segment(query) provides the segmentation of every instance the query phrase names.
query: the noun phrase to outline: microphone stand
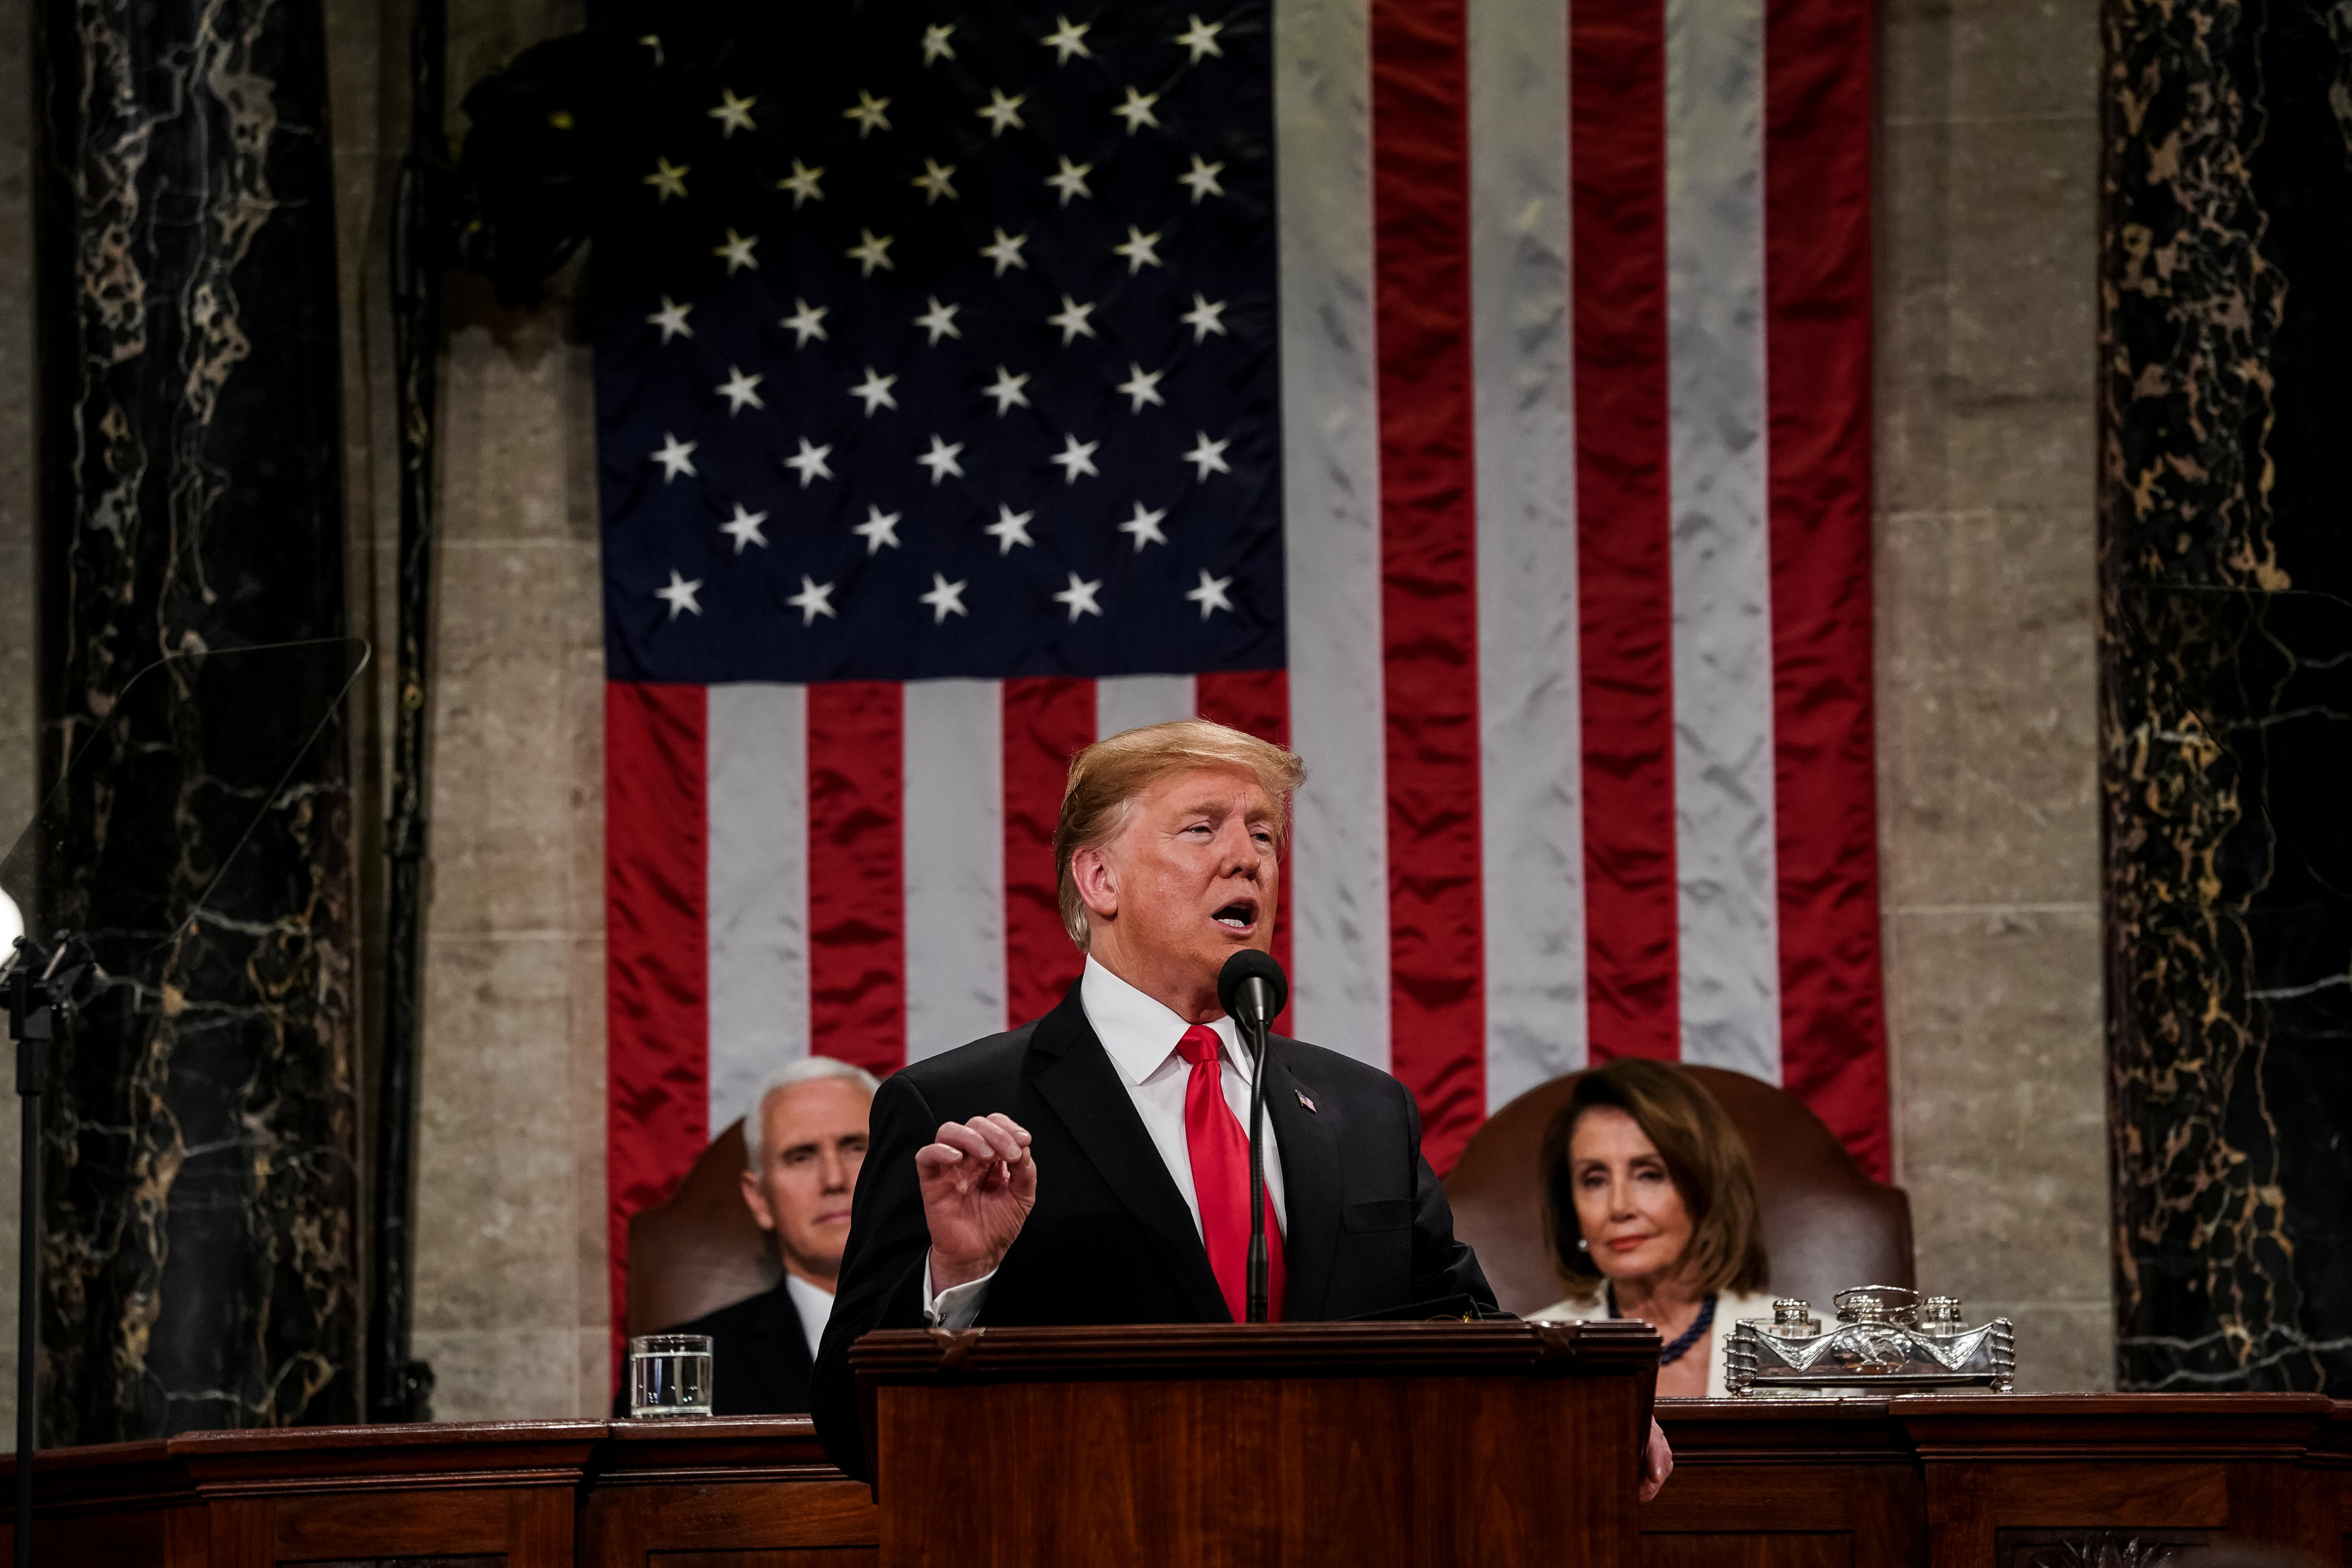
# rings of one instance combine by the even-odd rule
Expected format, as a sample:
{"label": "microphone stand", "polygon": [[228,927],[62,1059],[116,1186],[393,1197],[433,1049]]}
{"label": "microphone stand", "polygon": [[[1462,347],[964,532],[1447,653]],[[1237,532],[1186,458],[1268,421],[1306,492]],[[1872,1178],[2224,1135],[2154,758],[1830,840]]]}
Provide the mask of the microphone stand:
{"label": "microphone stand", "polygon": [[0,981],[0,1005],[7,1012],[10,1036],[16,1042],[16,1083],[21,1100],[18,1322],[16,1472],[13,1558],[16,1568],[31,1568],[35,1459],[37,1440],[39,1278],[42,1232],[42,1103],[57,1009],[69,998],[88,962],[87,950],[78,939],[61,939],[47,956],[31,938],[20,937]]}
{"label": "microphone stand", "polygon": [[1263,1155],[1263,1099],[1271,998],[1264,979],[1253,977],[1241,984],[1241,998],[1247,1006],[1240,1021],[1249,1036],[1253,1051],[1249,1128],[1250,1176],[1249,1190],[1251,1229],[1247,1257],[1245,1322],[1263,1323],[1268,1321],[1269,1252],[1266,1234]]}

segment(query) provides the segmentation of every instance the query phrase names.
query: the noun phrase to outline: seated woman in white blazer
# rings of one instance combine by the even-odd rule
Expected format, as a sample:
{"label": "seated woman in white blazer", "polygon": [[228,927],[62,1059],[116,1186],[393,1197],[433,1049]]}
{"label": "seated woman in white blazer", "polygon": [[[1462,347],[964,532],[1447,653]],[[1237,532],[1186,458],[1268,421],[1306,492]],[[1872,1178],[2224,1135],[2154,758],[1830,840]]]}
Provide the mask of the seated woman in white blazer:
{"label": "seated woman in white blazer", "polygon": [[1727,1396],[1721,1341],[1741,1317],[1771,1318],[1771,1304],[1752,1167],[1745,1144],[1716,1100],[1694,1080],[1668,1063],[1629,1058],[1584,1073],[1547,1132],[1541,1156],[1547,1234],[1573,1294],[1531,1316],[1565,1322],[1620,1317],[1647,1322],[1664,1340],[1656,1392],[1663,1396]]}

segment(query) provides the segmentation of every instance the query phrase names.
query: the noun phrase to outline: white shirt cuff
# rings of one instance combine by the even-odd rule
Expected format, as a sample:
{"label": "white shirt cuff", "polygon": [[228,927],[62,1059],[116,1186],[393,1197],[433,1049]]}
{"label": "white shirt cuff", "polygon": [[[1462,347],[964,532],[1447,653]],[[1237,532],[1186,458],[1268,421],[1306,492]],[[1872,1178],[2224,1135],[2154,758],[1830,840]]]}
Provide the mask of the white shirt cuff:
{"label": "white shirt cuff", "polygon": [[996,1270],[975,1280],[952,1287],[942,1292],[934,1292],[927,1249],[922,1288],[925,1302],[925,1317],[929,1326],[954,1331],[969,1328],[976,1318],[983,1303],[986,1289]]}

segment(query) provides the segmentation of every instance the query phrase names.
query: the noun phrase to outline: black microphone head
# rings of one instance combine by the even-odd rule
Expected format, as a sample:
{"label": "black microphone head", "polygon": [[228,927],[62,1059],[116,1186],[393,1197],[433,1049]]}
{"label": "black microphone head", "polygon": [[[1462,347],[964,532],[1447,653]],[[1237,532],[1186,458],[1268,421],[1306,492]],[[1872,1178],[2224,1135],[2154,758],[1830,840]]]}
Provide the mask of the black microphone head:
{"label": "black microphone head", "polygon": [[[1283,970],[1268,953],[1246,947],[1233,954],[1221,971],[1218,988],[1220,1002],[1227,1013],[1238,1020],[1267,1024],[1283,1010],[1287,999],[1287,981]],[[1243,988],[1245,982],[1255,978],[1265,983],[1267,1004],[1262,1019],[1244,1005]]]}

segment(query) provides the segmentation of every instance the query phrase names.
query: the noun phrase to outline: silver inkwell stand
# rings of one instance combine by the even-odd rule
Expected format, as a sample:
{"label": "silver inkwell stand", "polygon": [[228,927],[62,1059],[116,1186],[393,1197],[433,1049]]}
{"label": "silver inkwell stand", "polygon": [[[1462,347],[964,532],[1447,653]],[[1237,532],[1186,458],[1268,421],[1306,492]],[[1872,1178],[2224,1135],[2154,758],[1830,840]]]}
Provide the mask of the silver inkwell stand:
{"label": "silver inkwell stand", "polygon": [[1851,1288],[1834,1295],[1838,1321],[1826,1331],[1806,1300],[1776,1299],[1772,1319],[1741,1319],[1724,1337],[1726,1385],[1735,1397],[1823,1395],[1836,1390],[1880,1395],[1977,1386],[2005,1394],[2014,1386],[2014,1324],[2005,1317],[1974,1328],[1964,1327],[1959,1299],[1945,1296],[1921,1297],[1906,1288],[1873,1285]]}

